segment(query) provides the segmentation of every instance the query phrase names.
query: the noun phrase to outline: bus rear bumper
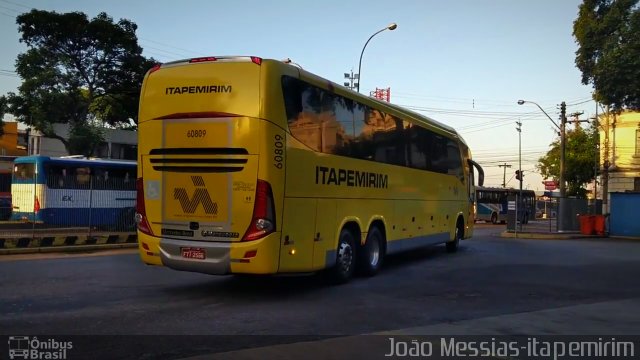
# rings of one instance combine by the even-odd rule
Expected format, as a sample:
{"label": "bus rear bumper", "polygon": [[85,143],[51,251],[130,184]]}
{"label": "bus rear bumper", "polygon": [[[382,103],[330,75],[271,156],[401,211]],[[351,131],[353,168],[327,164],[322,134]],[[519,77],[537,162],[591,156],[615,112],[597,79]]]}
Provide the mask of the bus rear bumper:
{"label": "bus rear bumper", "polygon": [[175,270],[195,272],[215,275],[238,274],[274,274],[278,272],[280,245],[280,232],[274,232],[259,240],[242,242],[215,242],[182,240],[159,238],[157,252],[162,265]]}
{"label": "bus rear bumper", "polygon": [[160,241],[159,250],[160,257],[163,265],[176,270],[202,273],[216,275],[225,275],[231,273],[231,262],[230,257],[231,243],[215,242],[192,241],[178,240],[162,238]]}

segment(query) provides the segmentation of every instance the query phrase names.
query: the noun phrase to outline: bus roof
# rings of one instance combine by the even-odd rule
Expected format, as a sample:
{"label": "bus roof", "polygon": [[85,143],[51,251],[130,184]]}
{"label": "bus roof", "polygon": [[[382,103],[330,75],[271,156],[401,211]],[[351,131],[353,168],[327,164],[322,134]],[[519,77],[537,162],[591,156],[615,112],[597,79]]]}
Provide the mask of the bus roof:
{"label": "bus roof", "polygon": [[137,162],[129,160],[110,159],[90,158],[60,157],[52,157],[41,155],[34,155],[30,156],[23,156],[15,159],[15,163],[41,163],[48,162],[63,163],[69,165],[77,165],[82,164],[104,166],[115,166],[120,165],[132,167],[137,166]]}

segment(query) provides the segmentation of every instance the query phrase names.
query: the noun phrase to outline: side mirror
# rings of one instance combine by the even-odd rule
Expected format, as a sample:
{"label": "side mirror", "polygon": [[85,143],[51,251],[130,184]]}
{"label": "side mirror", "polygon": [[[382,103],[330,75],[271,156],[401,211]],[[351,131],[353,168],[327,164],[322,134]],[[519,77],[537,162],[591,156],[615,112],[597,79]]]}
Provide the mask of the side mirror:
{"label": "side mirror", "polygon": [[474,168],[476,168],[478,172],[478,186],[483,186],[484,184],[484,172],[481,166],[476,162],[470,159],[468,159],[469,164]]}

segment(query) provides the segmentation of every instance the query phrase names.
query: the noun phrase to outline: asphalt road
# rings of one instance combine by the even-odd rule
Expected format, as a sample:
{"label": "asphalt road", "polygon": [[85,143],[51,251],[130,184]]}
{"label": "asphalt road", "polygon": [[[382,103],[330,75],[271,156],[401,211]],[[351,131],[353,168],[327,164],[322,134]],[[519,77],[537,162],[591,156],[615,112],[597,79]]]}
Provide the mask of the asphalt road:
{"label": "asphalt road", "polygon": [[[330,287],[319,276],[221,277],[176,271],[143,265],[135,252],[119,251],[94,255],[61,255],[9,257],[0,258],[0,334],[52,336],[81,335],[166,335],[168,337],[129,337],[128,346],[115,344],[123,339],[102,337],[93,348],[99,352],[110,352],[109,358],[175,358],[299,340],[299,335],[320,336],[338,336],[362,334],[584,304],[640,298],[640,243],[613,239],[541,240],[506,239],[497,237],[503,226],[479,225],[474,239],[463,242],[459,253],[449,254],[440,246],[413,253],[389,257],[382,272],[374,278],[358,278],[346,285]],[[237,336],[175,338],[168,335],[233,335]],[[282,335],[272,337],[251,335]]]}

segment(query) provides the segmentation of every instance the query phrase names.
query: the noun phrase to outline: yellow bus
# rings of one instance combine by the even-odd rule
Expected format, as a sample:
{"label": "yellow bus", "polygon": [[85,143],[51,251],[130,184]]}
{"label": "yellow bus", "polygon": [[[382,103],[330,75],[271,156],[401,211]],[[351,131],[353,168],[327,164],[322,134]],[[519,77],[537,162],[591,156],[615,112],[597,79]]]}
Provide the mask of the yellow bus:
{"label": "yellow bus", "polygon": [[481,186],[484,175],[481,167],[471,159],[470,150],[459,134],[450,127],[400,107],[365,96],[299,68],[281,61],[256,57],[223,57],[189,59],[157,65],[145,75],[140,97],[136,220],[140,255],[143,263],[164,266],[177,270],[214,274],[268,274],[324,271],[337,283],[347,282],[356,274],[371,276],[379,271],[385,255],[429,245],[444,244],[449,252],[457,251],[460,240],[472,237],[475,199],[474,168]]}

